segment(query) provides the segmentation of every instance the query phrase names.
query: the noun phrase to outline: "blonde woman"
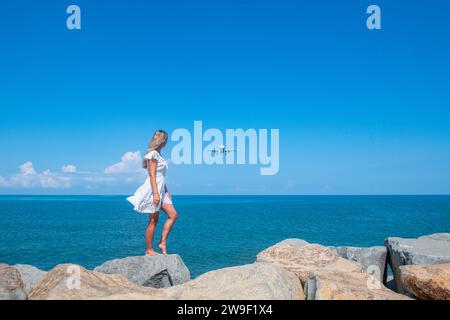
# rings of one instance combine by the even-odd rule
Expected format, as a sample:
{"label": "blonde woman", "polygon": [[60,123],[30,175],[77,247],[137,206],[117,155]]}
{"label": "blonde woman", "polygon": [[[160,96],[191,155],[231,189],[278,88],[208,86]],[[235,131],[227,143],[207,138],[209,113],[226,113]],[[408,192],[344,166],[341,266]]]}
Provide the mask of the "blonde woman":
{"label": "blonde woman", "polygon": [[149,214],[149,222],[145,233],[146,245],[146,250],[145,255],[154,256],[160,254],[153,250],[153,240],[155,231],[159,216],[159,211],[162,210],[169,216],[164,225],[160,241],[157,245],[164,255],[167,255],[167,240],[169,233],[178,217],[178,215],[172,202],[172,198],[166,186],[165,181],[166,170],[168,166],[166,161],[161,155],[161,151],[167,143],[168,134],[162,130],[157,130],[154,134],[143,161],[143,166],[148,172],[148,176],[144,184],[139,187],[133,196],[128,197],[127,200],[134,205],[134,210],[141,213]]}

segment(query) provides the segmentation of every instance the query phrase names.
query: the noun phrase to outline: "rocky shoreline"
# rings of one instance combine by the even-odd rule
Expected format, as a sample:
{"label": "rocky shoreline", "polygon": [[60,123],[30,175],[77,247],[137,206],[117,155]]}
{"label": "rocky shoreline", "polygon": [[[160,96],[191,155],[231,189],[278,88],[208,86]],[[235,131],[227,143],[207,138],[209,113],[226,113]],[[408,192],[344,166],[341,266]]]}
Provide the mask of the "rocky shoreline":
{"label": "rocky shoreline", "polygon": [[[440,233],[412,239],[392,237],[385,239],[384,246],[366,247],[331,247],[309,243],[301,239],[286,239],[258,253],[254,263],[209,271],[191,280],[189,269],[178,254],[151,257],[139,256],[110,260],[91,270],[72,264],[61,264],[46,272],[29,265],[9,265],[0,263],[0,300],[77,300],[82,299],[97,300],[141,300],[174,299],[199,300],[203,299],[226,300],[404,300],[418,299],[450,300],[450,233]],[[388,267],[393,271],[393,278],[388,277]]]}

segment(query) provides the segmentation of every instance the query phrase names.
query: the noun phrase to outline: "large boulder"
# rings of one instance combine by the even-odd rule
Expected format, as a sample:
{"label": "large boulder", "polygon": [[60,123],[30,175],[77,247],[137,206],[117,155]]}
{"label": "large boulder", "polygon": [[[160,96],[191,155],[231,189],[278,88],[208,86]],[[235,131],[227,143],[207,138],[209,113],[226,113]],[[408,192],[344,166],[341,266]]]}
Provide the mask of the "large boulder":
{"label": "large boulder", "polygon": [[21,264],[17,264],[13,266],[20,272],[20,273],[22,281],[24,285],[24,289],[27,295],[30,291],[31,291],[32,287],[37,283],[44,277],[47,272],[41,270],[31,265]]}
{"label": "large boulder", "polygon": [[326,272],[320,271],[314,273],[309,280],[307,286],[307,294],[308,300],[406,300],[410,298],[396,293],[387,288],[375,277],[366,273],[350,272],[338,272],[328,271]]}
{"label": "large boulder", "polygon": [[450,263],[445,264],[425,265],[406,265],[400,267],[402,285],[408,294],[419,299],[428,300],[450,300]]}
{"label": "large boulder", "polygon": [[94,268],[94,271],[110,274],[120,274],[136,284],[148,287],[160,288],[167,287],[183,283],[190,280],[190,272],[178,254],[171,254],[166,256],[162,255],[154,256],[138,256],[128,257],[121,259],[116,259],[106,262],[101,265]]}
{"label": "large boulder", "polygon": [[342,257],[362,264],[368,274],[375,276],[380,282],[386,283],[386,279],[387,275],[386,270],[386,263],[387,251],[386,247],[382,246],[364,247],[360,247],[340,246],[338,247],[328,247],[334,252],[338,254]]}
{"label": "large boulder", "polygon": [[405,288],[402,285],[400,274],[400,266],[407,265],[424,265],[450,263],[450,233],[442,233],[419,237],[416,239],[393,237],[385,238],[385,245],[389,252],[388,257],[388,261],[393,271],[396,287],[396,291],[402,293],[406,292]]}
{"label": "large boulder", "polygon": [[292,272],[298,276],[304,286],[312,274],[319,271],[359,272],[364,272],[364,267],[360,264],[356,262],[342,258],[327,247],[315,244],[308,244],[301,246],[293,244],[288,244],[281,242],[258,253],[257,258],[257,262],[268,262]]}
{"label": "large boulder", "polygon": [[33,288],[27,297],[31,300],[91,300],[115,298],[118,295],[124,295],[133,294],[138,295],[140,299],[170,299],[161,289],[148,288],[139,286],[131,282],[121,275],[110,275],[99,272],[89,271],[80,266],[71,264],[62,264],[57,266],[47,273]]}
{"label": "large boulder", "polygon": [[0,263],[0,300],[26,300],[26,294],[24,289],[24,285],[21,279],[20,272],[15,268],[6,264]]}
{"label": "large boulder", "polygon": [[[345,259],[351,260],[359,263],[363,265],[366,272],[375,276],[384,283],[386,283],[386,267],[387,263],[386,259],[387,255],[387,250],[385,246],[362,247],[340,246],[327,246],[331,251]],[[274,245],[283,245],[281,244],[291,245],[300,248],[311,243],[304,240],[296,238],[288,238]]]}
{"label": "large boulder", "polygon": [[294,274],[271,264],[256,262],[256,263],[239,266],[225,268],[207,272],[184,284],[164,289],[166,293],[175,299],[200,300],[206,299],[217,300],[304,300],[305,296],[300,282]]}

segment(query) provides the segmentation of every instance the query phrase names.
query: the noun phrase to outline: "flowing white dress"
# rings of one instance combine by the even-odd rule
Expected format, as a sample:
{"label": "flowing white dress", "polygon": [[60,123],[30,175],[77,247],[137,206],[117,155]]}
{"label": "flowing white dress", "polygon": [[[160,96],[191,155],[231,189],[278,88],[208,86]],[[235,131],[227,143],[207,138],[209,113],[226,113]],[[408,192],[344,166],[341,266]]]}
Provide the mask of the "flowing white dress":
{"label": "flowing white dress", "polygon": [[165,189],[165,179],[166,171],[168,167],[167,162],[155,149],[147,154],[144,158],[147,162],[148,166],[151,159],[157,160],[157,164],[156,173],[155,177],[158,190],[160,197],[160,201],[156,207],[153,204],[153,194],[151,185],[149,176],[145,181],[136,191],[133,195],[126,199],[134,206],[134,210],[141,213],[154,213],[159,211],[162,203],[172,204],[172,202],[166,194]]}

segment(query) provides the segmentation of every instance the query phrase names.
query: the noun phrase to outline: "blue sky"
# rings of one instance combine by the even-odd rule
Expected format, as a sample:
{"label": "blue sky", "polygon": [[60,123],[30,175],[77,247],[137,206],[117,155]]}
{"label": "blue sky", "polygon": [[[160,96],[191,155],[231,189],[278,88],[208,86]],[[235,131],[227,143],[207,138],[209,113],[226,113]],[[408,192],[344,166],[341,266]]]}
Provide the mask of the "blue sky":
{"label": "blue sky", "polygon": [[[0,147],[2,151],[0,166],[0,194],[131,194],[146,176],[135,169],[155,129],[162,128],[170,132],[178,128],[193,129],[194,120],[202,120],[204,128],[278,128],[280,132],[280,171],[274,176],[260,176],[258,165],[169,165],[168,178],[169,190],[177,194],[450,194],[450,29],[448,22],[449,1],[360,1],[265,1],[200,0],[182,1],[41,1],[1,2],[0,49]],[[382,12],[382,30],[371,31],[366,28],[366,8],[371,4],[380,5]],[[79,5],[82,12],[82,30],[69,31],[66,27],[66,7],[71,4]],[[120,162],[124,157],[116,172],[105,169]],[[162,154],[169,158],[172,142]]]}

